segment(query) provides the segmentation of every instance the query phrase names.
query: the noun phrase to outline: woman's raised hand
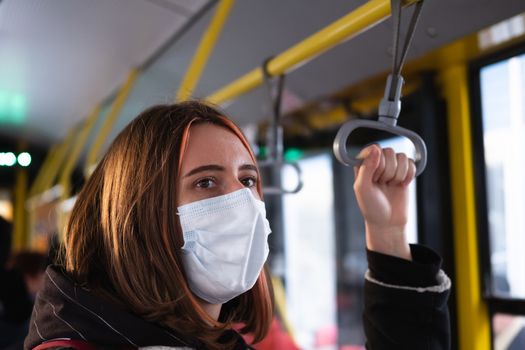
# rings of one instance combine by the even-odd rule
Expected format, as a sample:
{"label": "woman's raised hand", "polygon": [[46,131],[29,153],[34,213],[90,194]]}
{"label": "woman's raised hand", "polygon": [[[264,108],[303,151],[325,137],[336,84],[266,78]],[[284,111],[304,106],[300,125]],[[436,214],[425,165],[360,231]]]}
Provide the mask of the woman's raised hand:
{"label": "woman's raised hand", "polygon": [[354,187],[359,207],[364,217],[366,226],[366,239],[368,249],[381,253],[411,260],[410,248],[406,238],[405,229],[408,218],[408,186],[415,176],[416,168],[414,162],[403,153],[396,154],[392,148],[381,149],[378,145],[371,145],[362,150],[358,158],[363,159],[363,163],[354,169],[356,176]]}

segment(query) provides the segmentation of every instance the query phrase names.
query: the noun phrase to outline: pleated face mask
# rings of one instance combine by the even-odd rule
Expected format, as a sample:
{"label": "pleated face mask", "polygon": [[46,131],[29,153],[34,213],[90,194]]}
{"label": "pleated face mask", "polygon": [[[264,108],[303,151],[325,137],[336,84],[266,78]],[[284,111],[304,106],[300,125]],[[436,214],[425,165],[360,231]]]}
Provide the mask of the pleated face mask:
{"label": "pleated face mask", "polygon": [[269,253],[267,238],[271,231],[266,215],[264,202],[256,199],[250,189],[246,188],[224,195],[194,202],[177,207],[184,238],[183,253],[183,261],[190,288],[198,297],[212,304],[222,304],[251,289],[257,280]]}

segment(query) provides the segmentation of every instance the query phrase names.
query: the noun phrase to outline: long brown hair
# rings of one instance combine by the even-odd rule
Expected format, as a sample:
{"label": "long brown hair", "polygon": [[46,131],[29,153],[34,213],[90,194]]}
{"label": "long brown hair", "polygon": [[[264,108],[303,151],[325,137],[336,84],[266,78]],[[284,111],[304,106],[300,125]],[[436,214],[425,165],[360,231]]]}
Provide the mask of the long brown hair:
{"label": "long brown hair", "polygon": [[[178,333],[202,341],[208,348],[219,348],[218,337],[235,323],[243,323],[242,333],[253,333],[255,342],[260,341],[266,335],[272,319],[273,303],[271,282],[263,270],[252,289],[222,306],[221,313],[218,321],[213,320],[202,308],[188,287],[181,257],[181,248],[184,242],[177,213],[177,178],[190,124],[211,123],[230,129],[243,141],[255,162],[253,154],[242,132],[217,109],[202,102],[190,101],[176,104],[155,106],[143,112],[119,134],[79,194],[68,223],[65,235],[65,268],[79,282],[87,285],[96,292],[121,304],[146,320],[157,323]],[[261,194],[260,181],[257,188]]]}

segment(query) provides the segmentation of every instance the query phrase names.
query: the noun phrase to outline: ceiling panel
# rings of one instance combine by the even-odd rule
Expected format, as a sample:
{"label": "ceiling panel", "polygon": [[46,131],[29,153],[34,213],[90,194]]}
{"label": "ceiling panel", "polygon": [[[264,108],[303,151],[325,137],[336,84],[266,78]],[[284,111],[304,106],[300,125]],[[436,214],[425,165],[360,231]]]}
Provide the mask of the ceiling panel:
{"label": "ceiling panel", "polygon": [[[5,0],[0,3],[0,113],[4,113],[0,127],[6,131],[17,132],[23,137],[48,141],[64,135],[67,129],[84,117],[95,104],[103,100],[123,82],[132,67],[140,66],[154,54],[202,8],[210,1],[202,0],[152,1],[140,0]],[[15,118],[6,115],[17,104]]]}
{"label": "ceiling panel", "polygon": [[[320,2],[313,0],[243,0],[236,2],[194,94],[201,98],[206,96],[261,64],[265,58],[279,53],[295,44],[366,2],[362,0],[332,0]],[[289,74],[285,86],[296,101],[308,101],[330,95],[343,88],[354,84],[370,76],[388,70],[391,65],[390,49],[392,37],[392,20],[387,20],[362,34],[315,58]],[[408,56],[409,60],[519,13],[525,12],[525,0],[427,0]],[[200,20],[179,40],[172,45],[144,74],[151,76],[148,87],[136,86],[143,92],[135,94],[133,98],[154,102],[155,98],[145,99],[150,89],[156,92],[161,102],[174,94],[201,37],[212,16],[211,11]],[[252,123],[269,117],[267,95],[265,88],[258,88],[236,99],[225,110],[240,124]],[[139,110],[130,107],[123,115],[113,135],[134,117]],[[160,86],[169,86],[164,95],[155,87],[157,81]],[[405,24],[410,10],[405,10],[403,14]],[[132,100],[129,104],[136,107],[140,105]]]}
{"label": "ceiling panel", "polygon": [[[99,101],[105,98],[123,82],[130,67],[141,64],[165,43],[189,16],[184,9],[194,13],[206,6],[206,1],[186,0],[4,0],[0,5],[0,106],[7,92],[20,106],[26,105],[25,123],[11,129],[23,135],[49,142],[62,138],[67,129],[86,114]],[[363,4],[365,0],[237,0],[195,92],[195,97],[204,97],[262,63],[265,58],[279,53]],[[388,69],[390,65],[391,21],[387,20],[374,28],[318,57],[288,75],[286,86],[295,104],[328,95]],[[414,58],[511,16],[525,11],[525,0],[427,0],[408,59]],[[213,9],[201,17],[143,71],[113,131],[113,136],[137,114],[151,104],[171,102],[200,40],[213,14]],[[268,117],[267,94],[259,88],[235,100],[226,110],[242,125]]]}

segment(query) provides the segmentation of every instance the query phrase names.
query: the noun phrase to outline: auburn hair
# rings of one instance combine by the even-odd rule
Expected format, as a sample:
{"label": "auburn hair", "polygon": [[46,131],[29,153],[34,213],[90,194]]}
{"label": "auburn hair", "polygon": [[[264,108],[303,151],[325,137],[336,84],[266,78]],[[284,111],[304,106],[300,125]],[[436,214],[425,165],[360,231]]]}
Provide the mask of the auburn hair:
{"label": "auburn hair", "polygon": [[[188,101],[176,104],[154,106],[143,112],[118,135],[80,192],[71,213],[65,232],[63,261],[67,272],[79,283],[86,285],[100,295],[120,304],[144,319],[164,326],[183,336],[200,341],[208,348],[224,348],[226,344],[219,344],[218,340],[222,333],[235,325],[242,324],[241,333],[253,333],[255,342],[262,340],[269,330],[273,314],[273,299],[271,281],[264,269],[253,288],[222,306],[219,320],[212,319],[203,309],[189,288],[182,262],[181,251],[184,241],[177,213],[177,178],[188,139],[190,126],[202,123],[210,123],[227,128],[239,137],[247,148],[255,164],[255,158],[248,142],[240,130],[216,108],[200,101]],[[257,184],[258,191],[262,195],[260,179]]]}

